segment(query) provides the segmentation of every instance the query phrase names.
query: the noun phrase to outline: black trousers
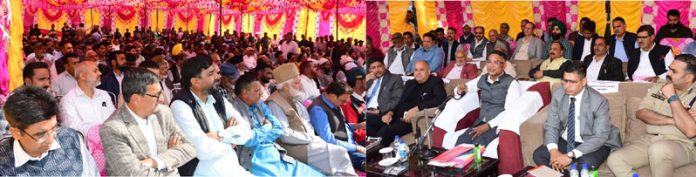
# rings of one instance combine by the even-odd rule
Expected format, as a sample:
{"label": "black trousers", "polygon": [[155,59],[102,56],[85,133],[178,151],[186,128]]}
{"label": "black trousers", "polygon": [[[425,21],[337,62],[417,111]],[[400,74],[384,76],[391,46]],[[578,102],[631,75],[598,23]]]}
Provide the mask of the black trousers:
{"label": "black trousers", "polygon": [[379,130],[385,125],[387,125],[382,122],[381,117],[383,115],[373,114],[369,114],[365,113],[366,115],[366,131],[367,136],[374,137],[380,137],[378,134]]}
{"label": "black trousers", "polygon": [[477,137],[473,139],[471,135],[470,134],[473,130],[473,128],[486,123],[481,123],[481,124],[469,127],[463,134],[459,136],[456,145],[463,144],[478,144],[486,146],[487,145],[496,138],[498,137],[497,131],[497,127],[493,128],[491,128]]}
{"label": "black trousers", "polygon": [[[584,163],[588,165],[588,168],[594,167],[597,168],[607,159],[610,152],[610,148],[606,146],[602,146],[596,151],[583,154],[580,158],[576,159],[575,163],[576,162],[581,164]],[[550,163],[550,154],[545,144],[537,148],[533,154],[533,158],[536,164],[539,165],[543,164],[547,166],[551,167]],[[567,150],[567,142],[560,137],[558,143],[558,149],[561,153],[566,154],[572,150]],[[575,147],[581,146],[581,143],[575,143]],[[582,167],[578,167],[579,169]]]}
{"label": "black trousers", "polygon": [[[371,130],[369,130],[373,127],[368,126],[368,136],[370,136],[370,133],[375,133],[373,134],[377,137],[381,137],[382,139],[380,143],[381,145],[386,146],[384,147],[391,145],[389,144],[394,142],[395,136],[402,136],[412,132],[412,127],[410,123],[403,122],[401,119],[394,120],[389,124],[388,125],[381,122],[381,116],[379,120],[382,125],[380,128]],[[370,119],[368,116],[368,120]],[[376,132],[373,131],[376,130]]]}

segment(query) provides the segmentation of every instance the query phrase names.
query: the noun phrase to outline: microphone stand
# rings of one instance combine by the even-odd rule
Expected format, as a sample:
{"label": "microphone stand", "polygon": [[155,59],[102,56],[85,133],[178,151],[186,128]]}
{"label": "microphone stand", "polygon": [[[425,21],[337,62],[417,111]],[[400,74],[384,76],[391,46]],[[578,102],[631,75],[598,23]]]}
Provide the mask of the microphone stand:
{"label": "microphone stand", "polygon": [[[427,112],[429,111],[423,111],[424,113],[424,118],[419,118],[416,122],[416,128],[417,142],[415,147],[413,153],[417,152],[420,156],[421,159],[426,160],[432,159],[437,153],[436,151],[432,149],[432,137],[430,137],[430,132],[433,130],[434,124],[437,119],[446,105],[446,103],[452,98],[449,98],[444,102],[440,105],[439,105],[437,110],[436,111],[435,115],[432,120],[428,123],[428,127],[425,131],[425,135],[421,136],[420,126],[418,126],[418,122],[422,119],[427,117]],[[426,138],[430,139],[429,140],[429,143],[427,149],[422,149],[423,143]]]}

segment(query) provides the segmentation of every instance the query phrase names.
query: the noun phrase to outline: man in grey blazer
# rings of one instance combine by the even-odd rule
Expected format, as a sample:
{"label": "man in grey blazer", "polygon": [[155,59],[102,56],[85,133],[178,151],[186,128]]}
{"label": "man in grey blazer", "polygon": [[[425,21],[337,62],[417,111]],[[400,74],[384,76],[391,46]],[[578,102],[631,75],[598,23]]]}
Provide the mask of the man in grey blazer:
{"label": "man in grey blazer", "polygon": [[106,160],[107,175],[112,176],[180,176],[177,168],[183,165],[195,157],[195,150],[193,144],[185,138],[173,118],[171,111],[168,107],[158,104],[158,100],[162,95],[162,89],[157,76],[149,71],[142,69],[137,69],[126,73],[122,82],[122,91],[126,104],[115,111],[101,126],[100,133]]}
{"label": "man in grey blazer", "polygon": [[386,69],[382,60],[378,59],[373,59],[368,62],[369,73],[366,77],[366,86],[367,90],[365,95],[367,130],[367,136],[377,137],[377,131],[386,124],[382,121],[382,116],[386,113],[395,108],[401,96],[405,84],[400,76],[391,73]]}
{"label": "man in grey blazer", "polygon": [[611,125],[609,114],[608,102],[606,98],[591,87],[587,86],[586,71],[583,65],[578,62],[573,62],[564,70],[563,81],[563,87],[553,91],[552,100],[548,112],[548,117],[544,126],[544,144],[535,150],[533,156],[535,163],[549,166],[557,170],[562,170],[569,166],[572,162],[585,163],[589,166],[599,167],[607,158],[611,150],[619,148],[622,146],[617,128]]}

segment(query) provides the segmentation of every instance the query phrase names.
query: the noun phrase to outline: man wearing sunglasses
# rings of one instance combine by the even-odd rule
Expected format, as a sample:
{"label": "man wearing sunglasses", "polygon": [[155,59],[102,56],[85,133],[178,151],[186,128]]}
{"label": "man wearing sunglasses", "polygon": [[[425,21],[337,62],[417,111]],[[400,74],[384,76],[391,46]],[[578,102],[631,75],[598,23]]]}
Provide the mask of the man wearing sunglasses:
{"label": "man wearing sunglasses", "polygon": [[54,96],[41,87],[26,86],[16,89],[8,99],[3,109],[10,126],[9,130],[12,137],[0,140],[0,176],[99,176],[94,160],[87,149],[84,140],[76,130],[59,127],[56,116],[60,110]]}

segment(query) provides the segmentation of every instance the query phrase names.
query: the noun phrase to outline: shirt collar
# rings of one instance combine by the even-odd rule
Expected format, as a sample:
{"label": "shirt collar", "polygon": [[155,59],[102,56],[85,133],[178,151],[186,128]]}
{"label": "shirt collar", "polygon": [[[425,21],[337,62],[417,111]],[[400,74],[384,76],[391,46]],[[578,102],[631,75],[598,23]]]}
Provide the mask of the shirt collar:
{"label": "shirt collar", "polygon": [[207,99],[207,103],[203,103],[201,99],[194,93],[193,92],[192,90],[191,92],[192,94],[197,103],[203,105],[213,104],[217,102],[216,101],[214,97],[210,94],[208,94]]}
{"label": "shirt collar", "polygon": [[128,111],[134,118],[139,125],[144,126],[149,126],[150,121],[154,120],[153,116],[154,117],[155,117],[154,114],[152,114],[148,116],[144,119],[136,114],[130,109],[128,105],[124,105]]}
{"label": "shirt collar", "polygon": [[326,97],[325,95],[322,95],[322,100],[327,104],[329,108],[334,109],[335,107]]}
{"label": "shirt collar", "polygon": [[577,103],[580,99],[581,99],[583,95],[585,90],[585,86],[583,86],[582,90],[575,96],[570,96],[569,94],[569,98],[575,98]]}
{"label": "shirt collar", "polygon": [[[31,160],[37,160],[37,161],[41,160],[47,156],[49,152],[43,153],[38,158],[32,157],[22,148],[18,140],[15,139],[13,143],[13,150],[15,162],[15,167],[19,167]],[[54,142],[52,143],[50,148],[49,151],[50,151],[61,148],[60,143],[59,145],[59,140],[56,138]]]}
{"label": "shirt collar", "polygon": [[655,47],[656,43],[653,43],[653,44],[648,51],[644,51],[641,47],[640,50],[642,52],[647,52],[645,53],[652,51],[653,48]]}

